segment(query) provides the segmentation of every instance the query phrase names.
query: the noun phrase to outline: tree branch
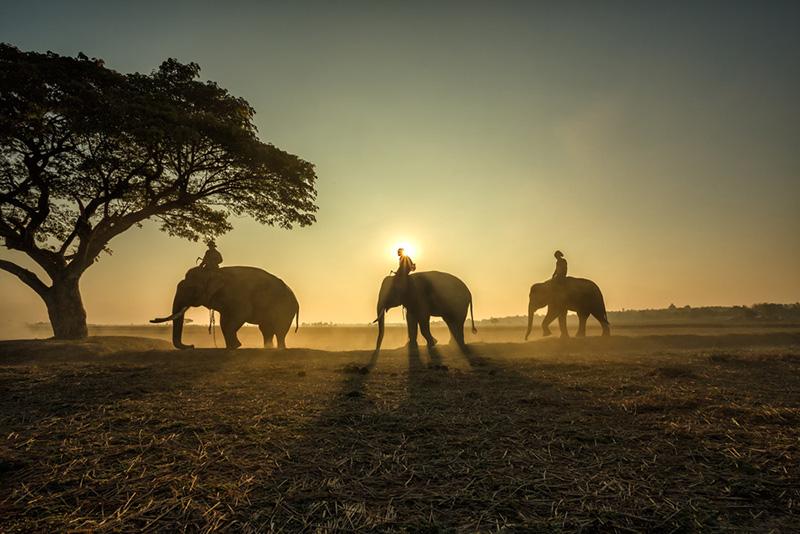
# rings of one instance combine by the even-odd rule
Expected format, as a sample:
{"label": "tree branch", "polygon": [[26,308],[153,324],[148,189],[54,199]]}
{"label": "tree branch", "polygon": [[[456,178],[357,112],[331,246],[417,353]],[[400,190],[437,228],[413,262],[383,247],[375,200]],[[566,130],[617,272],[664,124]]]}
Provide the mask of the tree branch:
{"label": "tree branch", "polygon": [[30,287],[43,298],[44,298],[50,288],[34,273],[10,261],[0,259],[0,269],[4,270],[18,277],[23,282]]}
{"label": "tree branch", "polygon": [[63,259],[55,252],[42,249],[37,246],[33,240],[27,240],[25,233],[26,228],[22,228],[22,233],[16,233],[8,224],[5,220],[0,219],[0,237],[4,237],[6,248],[22,251],[26,254],[48,273],[51,277],[55,276],[58,270],[63,263]]}

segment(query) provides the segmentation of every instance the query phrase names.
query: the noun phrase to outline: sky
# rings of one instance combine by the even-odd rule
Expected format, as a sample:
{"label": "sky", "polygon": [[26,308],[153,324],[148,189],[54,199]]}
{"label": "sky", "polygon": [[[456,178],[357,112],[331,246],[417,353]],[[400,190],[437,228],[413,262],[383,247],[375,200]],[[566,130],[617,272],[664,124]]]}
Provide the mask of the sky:
{"label": "sky", "polygon": [[[525,314],[529,286],[552,275],[555,249],[565,252],[571,275],[591,278],[601,286],[609,309],[742,304],[800,301],[800,31],[800,4],[793,2],[480,2],[125,2],[0,2],[0,40],[24,49],[103,58],[107,67],[123,72],[150,72],[168,57],[200,63],[202,79],[213,80],[252,104],[261,138],[314,163],[319,177],[317,224],[287,231],[236,218],[233,231],[216,240],[227,265],[258,265],[286,281],[299,298],[302,322],[366,323],[373,319],[380,279],[396,266],[395,243],[412,244],[418,269],[449,271],[465,281],[473,293],[476,319]],[[175,284],[204,252],[204,245],[168,237],[150,223],[112,240],[113,253],[86,271],[81,287],[90,323],[142,323],[169,310]],[[47,320],[46,309],[34,293],[9,274],[0,271],[0,292],[6,300],[0,323]],[[207,323],[207,311],[195,308],[188,316]],[[21,258],[3,249],[0,258]]]}

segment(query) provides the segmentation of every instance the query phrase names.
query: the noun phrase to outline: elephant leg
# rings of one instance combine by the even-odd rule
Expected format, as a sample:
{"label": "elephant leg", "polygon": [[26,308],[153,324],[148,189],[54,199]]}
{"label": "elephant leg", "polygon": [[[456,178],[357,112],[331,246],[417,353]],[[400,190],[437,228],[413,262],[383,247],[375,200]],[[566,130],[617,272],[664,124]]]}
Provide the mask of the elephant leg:
{"label": "elephant leg", "polygon": [[278,349],[286,349],[286,345],[285,341],[286,333],[276,333],[276,335],[277,345]]}
{"label": "elephant leg", "polygon": [[437,341],[432,335],[430,329],[430,316],[420,317],[419,324],[420,330],[423,336],[426,340],[428,347],[432,347],[436,345]]}
{"label": "elephant leg", "polygon": [[577,337],[585,337],[586,333],[586,324],[589,314],[584,312],[578,314],[579,321],[579,325],[577,333]]}
{"label": "elephant leg", "polygon": [[270,325],[266,324],[259,325],[259,330],[262,332],[264,348],[269,348],[273,347],[273,339],[274,333]]}
{"label": "elephant leg", "polygon": [[235,349],[241,346],[241,344],[238,339],[237,334],[238,330],[242,327],[245,321],[228,315],[220,314],[220,325],[226,344],[226,348],[231,349]]}
{"label": "elephant leg", "polygon": [[551,306],[548,306],[548,311],[543,320],[542,325],[543,336],[546,337],[551,335],[551,332],[549,328],[549,324],[554,320],[555,320],[558,315],[555,310],[551,310]]}
{"label": "elephant leg", "polygon": [[466,346],[464,336],[463,327],[463,323],[456,320],[450,319],[445,319],[445,321],[451,334],[451,343],[455,342],[461,349],[465,349]]}
{"label": "elephant leg", "polygon": [[568,338],[569,334],[567,328],[567,314],[566,310],[560,314],[559,313],[558,320],[560,331],[560,338]]}
{"label": "elephant leg", "polygon": [[610,326],[607,319],[605,313],[593,313],[592,315],[597,319],[600,324],[602,328],[602,336],[610,336]]}
{"label": "elephant leg", "polygon": [[407,310],[406,316],[408,336],[408,344],[409,348],[416,348],[417,346],[418,321],[416,316],[411,310]]}

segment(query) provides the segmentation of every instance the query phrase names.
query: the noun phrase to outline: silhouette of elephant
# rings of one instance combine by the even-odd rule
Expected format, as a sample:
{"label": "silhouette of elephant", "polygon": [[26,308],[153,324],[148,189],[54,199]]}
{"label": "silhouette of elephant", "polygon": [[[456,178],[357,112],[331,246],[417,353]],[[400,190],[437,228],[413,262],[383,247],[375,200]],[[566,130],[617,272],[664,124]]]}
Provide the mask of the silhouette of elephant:
{"label": "silhouette of elephant", "polygon": [[173,321],[173,345],[180,350],[194,348],[181,342],[185,311],[191,306],[204,306],[220,313],[219,321],[227,349],[234,349],[241,346],[236,333],[246,322],[258,325],[263,337],[265,347],[272,346],[272,337],[276,336],[279,349],[285,348],[285,337],[291,326],[292,320],[296,318],[296,332],[299,325],[299,304],[293,292],[282,280],[259,268],[239,266],[217,268],[196,267],[189,270],[183,280],[178,283],[174,297],[171,315],[151,320],[152,324]]}
{"label": "silhouette of elephant", "polygon": [[452,337],[462,350],[466,350],[463,329],[469,308],[473,334],[477,332],[472,315],[472,296],[465,283],[451,274],[435,271],[415,273],[408,275],[404,290],[398,290],[396,284],[398,276],[388,276],[382,281],[377,304],[377,320],[379,329],[375,351],[379,352],[384,335],[385,314],[387,310],[400,305],[405,306],[409,341],[409,348],[417,348],[417,332],[419,328],[428,345],[433,346],[437,341],[430,333],[430,316],[441,317],[447,325]]}
{"label": "silhouette of elephant", "polygon": [[547,305],[548,311],[542,323],[543,335],[548,337],[551,333],[548,325],[557,317],[562,337],[569,337],[566,325],[566,319],[567,311],[575,311],[579,319],[579,325],[577,336],[581,337],[585,336],[587,318],[592,314],[601,324],[604,336],[610,335],[610,329],[602,293],[598,286],[591,280],[581,278],[567,277],[560,281],[552,280],[535,284],[531,288],[529,297],[528,320],[528,327],[525,337],[526,341],[531,333],[534,312]]}

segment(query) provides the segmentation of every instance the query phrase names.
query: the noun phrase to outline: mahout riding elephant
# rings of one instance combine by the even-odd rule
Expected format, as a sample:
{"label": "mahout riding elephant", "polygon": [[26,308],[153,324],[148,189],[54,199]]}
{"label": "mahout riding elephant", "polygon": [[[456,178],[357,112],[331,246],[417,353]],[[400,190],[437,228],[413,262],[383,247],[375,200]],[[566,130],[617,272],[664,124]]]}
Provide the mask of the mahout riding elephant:
{"label": "mahout riding elephant", "polygon": [[472,311],[472,295],[463,281],[448,273],[433,271],[407,274],[407,282],[401,286],[403,290],[398,290],[397,276],[388,276],[382,281],[377,304],[377,321],[379,329],[375,350],[376,354],[380,349],[384,334],[385,314],[387,310],[400,305],[405,306],[409,341],[409,348],[413,349],[417,347],[417,333],[419,328],[429,347],[435,345],[437,341],[430,333],[430,316],[441,317],[448,326],[452,339],[462,350],[466,350],[463,331],[468,309],[472,323],[472,332],[476,333]]}
{"label": "mahout riding elephant", "polygon": [[263,337],[265,347],[272,346],[272,338],[276,336],[278,348],[285,348],[285,337],[291,326],[292,320],[296,319],[296,332],[299,325],[299,304],[293,292],[282,280],[259,268],[240,266],[213,268],[197,267],[190,269],[183,280],[178,283],[174,297],[171,315],[150,321],[156,323],[173,321],[173,345],[179,349],[188,349],[194,346],[182,344],[182,332],[185,312],[191,306],[203,306],[219,312],[219,322],[227,348],[234,349],[241,346],[236,333],[246,322],[258,325]]}
{"label": "mahout riding elephant", "polygon": [[548,311],[542,323],[543,335],[548,337],[551,333],[548,325],[557,317],[562,338],[569,336],[566,326],[566,319],[567,311],[575,311],[579,319],[579,325],[577,336],[581,337],[585,336],[587,318],[592,314],[601,324],[604,336],[610,335],[610,329],[602,293],[598,286],[591,280],[580,278],[566,277],[560,281],[555,279],[532,285],[529,296],[528,325],[525,337],[526,341],[531,333],[534,312],[547,305]]}

